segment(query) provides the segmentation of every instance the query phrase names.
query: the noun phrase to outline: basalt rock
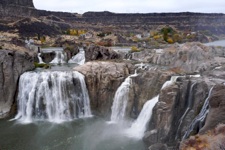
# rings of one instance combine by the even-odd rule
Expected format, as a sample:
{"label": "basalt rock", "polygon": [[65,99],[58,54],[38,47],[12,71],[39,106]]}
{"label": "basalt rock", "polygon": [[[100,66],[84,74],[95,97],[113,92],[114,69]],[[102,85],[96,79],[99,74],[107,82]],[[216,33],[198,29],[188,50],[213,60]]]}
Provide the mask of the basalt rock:
{"label": "basalt rock", "polygon": [[221,84],[217,84],[213,89],[210,100],[209,101],[209,108],[210,106],[209,112],[207,116],[205,125],[200,131],[200,133],[204,133],[214,128],[219,124],[225,123],[225,100],[224,102],[225,96],[224,94],[225,90],[225,85]]}
{"label": "basalt rock", "polygon": [[127,116],[132,116],[130,117],[136,118],[137,117],[146,101],[147,101],[158,95],[159,92],[165,82],[170,79],[172,72],[168,72],[157,70],[150,70],[148,71],[138,72],[138,76],[132,78],[132,83],[130,92],[131,91],[129,95],[129,101],[127,108]]}
{"label": "basalt rock", "polygon": [[91,45],[90,47],[89,45],[89,47],[85,49],[85,58],[86,62],[96,60],[106,60],[117,59],[121,58],[120,54],[109,48],[100,46]]}
{"label": "basalt rock", "polygon": [[125,63],[105,62],[88,62],[83,65],[74,68],[74,70],[78,71],[84,75],[89,93],[90,98],[91,108],[94,113],[105,117],[110,115],[112,105],[114,96],[117,89],[124,80],[131,72],[132,70],[130,65]]}
{"label": "basalt rock", "polygon": [[33,0],[1,0],[0,3],[1,4],[5,6],[9,5],[18,6],[29,7],[33,7],[34,8]]}
{"label": "basalt rock", "polygon": [[0,50],[0,96],[1,94],[0,101],[0,118],[2,118],[6,117],[10,115],[10,112],[13,108],[14,103],[16,98],[17,88],[19,76],[26,71],[34,69],[34,65],[33,63],[34,59],[33,55],[27,52],[20,51],[6,50]]}
{"label": "basalt rock", "polygon": [[177,71],[177,73],[195,73],[197,72],[202,73],[202,72],[210,70],[216,66],[220,64],[225,62],[224,60],[219,61],[217,57],[222,55],[223,53],[222,49],[212,48],[204,45],[200,43],[192,42],[194,43],[186,43],[182,45],[174,45],[164,49],[146,50],[142,52],[134,53],[132,58],[136,60],[142,60],[146,62],[149,62],[154,64],[166,66],[172,69]]}
{"label": "basalt rock", "polygon": [[[153,110],[153,114],[149,124],[149,129],[145,135],[144,140],[149,146],[156,143],[162,143],[166,144],[171,147],[171,146],[175,147],[179,146],[178,143],[185,133],[192,121],[199,112],[207,96],[209,90],[207,84],[199,79],[196,81],[192,81],[188,79],[179,79],[181,80],[172,85],[161,90],[159,97],[159,101]],[[197,132],[199,131],[194,131]]]}

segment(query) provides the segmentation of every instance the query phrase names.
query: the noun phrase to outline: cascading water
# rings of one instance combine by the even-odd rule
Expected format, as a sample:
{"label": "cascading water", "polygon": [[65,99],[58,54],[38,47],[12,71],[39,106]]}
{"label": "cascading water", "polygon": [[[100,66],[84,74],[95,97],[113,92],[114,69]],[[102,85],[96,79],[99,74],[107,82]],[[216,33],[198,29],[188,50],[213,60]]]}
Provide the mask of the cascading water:
{"label": "cascading water", "polygon": [[137,119],[127,131],[126,129],[126,134],[131,137],[138,138],[136,139],[141,139],[144,135],[145,129],[146,131],[146,126],[150,119],[152,115],[152,112],[154,107],[158,101],[159,96],[157,96],[152,99],[148,101],[144,104],[143,108],[139,115]]}
{"label": "cascading water", "polygon": [[209,98],[210,98],[213,87],[209,90],[209,93],[200,112],[194,119],[186,132],[182,139],[183,140],[189,137],[190,133],[196,128],[198,128],[200,130],[203,126],[203,124],[208,113],[209,105]]}
{"label": "cascading water", "polygon": [[82,47],[81,49],[80,47],[80,49],[79,53],[72,57],[69,61],[69,63],[76,63],[80,65],[84,64],[85,62],[85,52]]}
{"label": "cascading water", "polygon": [[86,87],[83,75],[79,73],[74,71],[68,72],[63,72],[55,71],[53,72],[28,72],[21,75],[19,83],[18,106],[18,113],[15,119],[19,119],[23,122],[30,122],[34,119],[47,120],[52,122],[56,122],[67,121],[76,118],[87,117],[91,116],[89,97]]}
{"label": "cascading water", "polygon": [[129,93],[130,87],[132,83],[132,79],[130,78],[134,77],[138,76],[137,75],[136,71],[135,74],[128,76],[125,80],[120,86],[117,90],[115,94],[113,103],[112,107],[111,122],[117,122],[121,121],[125,117],[125,113],[126,109],[129,96]]}
{"label": "cascading water", "polygon": [[43,61],[41,57],[41,53],[38,53],[38,56],[39,64],[45,64]]}
{"label": "cascading water", "polygon": [[187,108],[181,118],[180,118],[178,127],[175,139],[179,138],[178,137],[178,133],[180,132],[180,128],[182,124],[184,119],[193,106],[193,101],[192,100],[193,94],[193,90],[194,86],[198,83],[196,82],[192,84],[190,90],[189,89],[188,103]]}
{"label": "cascading water", "polygon": [[[157,103],[159,99],[159,95],[157,95],[157,96],[148,101],[144,104],[143,108],[140,113],[138,117],[131,126],[130,128],[125,131],[127,136],[135,138],[140,139],[144,136],[144,132],[146,131],[146,127],[151,118],[153,109],[154,107]],[[176,82],[176,81],[179,76],[172,76],[170,80],[165,82],[162,87],[161,90],[171,85]]]}
{"label": "cascading water", "polygon": [[53,64],[62,64],[66,63],[65,60],[65,56],[63,52],[64,51],[55,51],[56,56],[55,57],[50,63]]}

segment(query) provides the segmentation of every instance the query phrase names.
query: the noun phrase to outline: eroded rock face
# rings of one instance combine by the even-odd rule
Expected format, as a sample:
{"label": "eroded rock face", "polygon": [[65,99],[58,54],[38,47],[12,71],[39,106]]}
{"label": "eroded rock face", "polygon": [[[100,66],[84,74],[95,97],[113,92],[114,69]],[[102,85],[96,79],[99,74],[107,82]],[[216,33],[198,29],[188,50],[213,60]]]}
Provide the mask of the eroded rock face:
{"label": "eroded rock face", "polygon": [[199,112],[207,96],[208,92],[208,88],[207,84],[203,81],[192,81],[188,79],[181,79],[183,80],[177,83],[165,88],[166,89],[161,90],[159,97],[159,101],[153,110],[153,115],[151,120],[149,124],[149,131],[145,134],[144,141],[148,144],[146,145],[151,145],[157,143],[161,143],[168,144],[168,147],[172,145],[176,147],[177,141],[179,141],[185,133],[192,121]]}
{"label": "eroded rock face", "polygon": [[34,57],[35,56],[33,56],[27,52],[20,51],[4,50],[0,50],[0,96],[1,94],[0,101],[0,118],[6,117],[10,115],[9,114],[16,97],[17,87],[19,77],[23,72],[34,69],[34,63],[33,65]]}
{"label": "eroded rock face", "polygon": [[120,54],[111,49],[106,47],[97,46],[93,45],[89,46],[89,47],[85,49],[85,58],[86,62],[96,60],[104,60],[117,59],[121,57],[122,56],[118,55]]}
{"label": "eroded rock face", "polygon": [[1,0],[0,4],[5,5],[13,5],[18,6],[16,5],[21,6],[30,7],[34,7],[33,0]]}
{"label": "eroded rock face", "polygon": [[109,116],[111,111],[111,107],[113,102],[114,95],[117,89],[124,80],[131,72],[131,67],[130,65],[125,63],[105,62],[88,62],[83,65],[74,68],[74,70],[78,71],[84,75],[85,75],[85,79],[89,93],[91,104],[91,108],[94,113],[99,115],[102,116]]}
{"label": "eroded rock face", "polygon": [[163,49],[147,50],[140,52],[136,54],[133,54],[133,59],[138,60],[142,60],[146,62],[148,62],[159,65],[167,66],[173,69],[179,70],[179,72],[184,73],[193,73],[200,72],[200,73],[211,69],[216,66],[217,66],[221,63],[224,63],[224,60],[220,59],[220,60],[214,56],[220,56],[223,54],[223,50],[218,50],[214,48],[208,47],[200,43],[192,42],[194,43],[186,43],[182,45],[174,45],[168,48]]}
{"label": "eroded rock face", "polygon": [[219,124],[221,123],[225,123],[225,89],[225,85],[221,84],[217,85],[213,88],[213,89],[210,100],[209,101],[209,105],[210,107],[209,112],[207,116],[205,125],[200,131],[200,133],[205,133],[205,132],[214,128]]}
{"label": "eroded rock face", "polygon": [[166,81],[170,79],[170,76],[173,74],[170,72],[165,72],[158,70],[148,70],[150,71],[138,72],[138,76],[132,78],[132,84],[131,88],[132,92],[130,92],[129,99],[131,102],[128,106],[128,110],[129,110],[127,115],[132,117],[135,118],[137,117],[146,101],[147,101],[158,95],[160,90],[162,86]]}

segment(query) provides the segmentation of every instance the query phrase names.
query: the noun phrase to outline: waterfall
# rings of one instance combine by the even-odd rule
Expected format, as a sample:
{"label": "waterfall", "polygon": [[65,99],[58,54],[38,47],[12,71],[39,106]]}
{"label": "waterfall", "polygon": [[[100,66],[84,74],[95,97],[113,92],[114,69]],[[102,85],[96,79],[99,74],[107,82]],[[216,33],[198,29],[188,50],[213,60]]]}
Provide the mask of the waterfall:
{"label": "waterfall", "polygon": [[196,128],[198,128],[200,130],[203,126],[203,124],[208,113],[209,103],[209,98],[210,98],[213,87],[209,90],[209,93],[200,112],[194,119],[191,123],[191,124],[185,134],[182,139],[183,140],[189,137],[190,133]]}
{"label": "waterfall", "polygon": [[66,63],[65,60],[65,56],[63,52],[64,51],[55,51],[56,56],[55,57],[50,63],[53,64],[62,64]]}
{"label": "waterfall", "polygon": [[85,51],[82,49],[80,49],[79,53],[72,57],[69,61],[69,63],[76,63],[80,65],[84,64],[85,62]]}
{"label": "waterfall", "polygon": [[38,53],[38,56],[39,64],[45,64],[43,61],[41,57],[41,53]]}
{"label": "waterfall", "polygon": [[158,101],[159,95],[150,100],[145,103],[142,110],[141,111],[137,119],[127,131],[126,129],[126,133],[128,136],[140,139],[144,136],[144,133],[146,129],[146,126],[150,119],[152,115],[152,112],[154,107]]}
{"label": "waterfall", "polygon": [[132,83],[132,79],[130,78],[134,77],[138,76],[137,75],[136,71],[135,74],[128,76],[125,80],[120,86],[117,90],[115,94],[113,104],[111,110],[112,108],[111,121],[112,122],[117,122],[121,121],[125,117],[126,107],[128,102],[129,94],[130,87]]}
{"label": "waterfall", "polygon": [[161,89],[163,89],[171,85],[175,82],[176,82],[179,77],[182,77],[180,76],[172,76],[170,80],[165,82],[162,87]]}
{"label": "waterfall", "polygon": [[[159,99],[159,95],[157,95],[157,96],[148,101],[144,104],[143,108],[140,113],[138,117],[131,126],[130,128],[125,131],[127,136],[135,138],[140,139],[144,136],[144,132],[146,131],[146,127],[151,118],[153,109],[154,107],[157,103]],[[176,82],[176,81],[179,76],[172,76],[170,80],[165,82],[162,87],[161,90],[171,85]]]}
{"label": "waterfall", "polygon": [[21,75],[19,82],[19,92],[17,100],[18,100],[18,113],[15,118],[23,122],[32,122],[33,119],[42,120],[47,120],[53,122],[57,122],[68,121],[77,118],[87,117],[91,116],[89,97],[83,75],[77,72],[63,72],[56,71],[52,72],[27,72]]}
{"label": "waterfall", "polygon": [[193,90],[194,86],[198,83],[196,82],[192,84],[190,90],[189,89],[188,100],[188,104],[187,108],[181,118],[180,118],[178,127],[175,139],[179,138],[178,137],[178,133],[182,124],[184,119],[193,106],[193,99],[192,101],[193,94]]}

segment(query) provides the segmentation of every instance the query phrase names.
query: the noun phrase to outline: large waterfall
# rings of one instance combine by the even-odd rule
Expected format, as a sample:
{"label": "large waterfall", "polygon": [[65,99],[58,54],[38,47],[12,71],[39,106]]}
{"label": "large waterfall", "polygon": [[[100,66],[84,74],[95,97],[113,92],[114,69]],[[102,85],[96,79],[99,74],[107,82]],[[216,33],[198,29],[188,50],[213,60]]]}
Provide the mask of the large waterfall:
{"label": "large waterfall", "polygon": [[91,116],[89,97],[83,75],[79,73],[74,71],[66,72],[61,72],[57,71],[51,72],[45,71],[47,72],[28,72],[21,75],[19,82],[18,107],[18,113],[15,119],[19,119],[24,122],[30,122],[34,119],[43,120],[47,120],[52,122],[56,122],[67,121],[76,118],[87,117]]}
{"label": "large waterfall", "polygon": [[130,78],[137,76],[136,72],[135,74],[128,76],[125,80],[120,86],[117,90],[115,94],[113,103],[112,108],[111,120],[112,122],[116,122],[120,121],[124,119],[127,105],[129,96],[129,92],[131,84],[132,84],[132,79]]}

